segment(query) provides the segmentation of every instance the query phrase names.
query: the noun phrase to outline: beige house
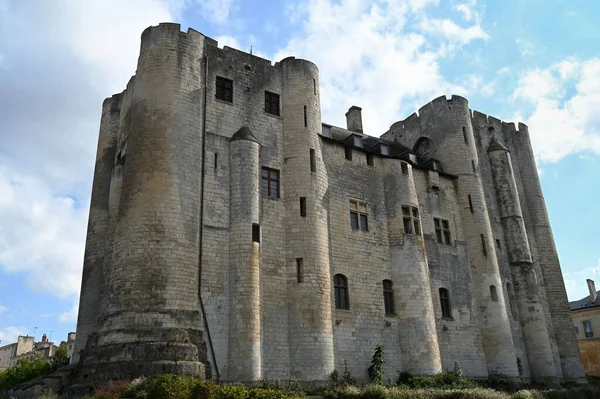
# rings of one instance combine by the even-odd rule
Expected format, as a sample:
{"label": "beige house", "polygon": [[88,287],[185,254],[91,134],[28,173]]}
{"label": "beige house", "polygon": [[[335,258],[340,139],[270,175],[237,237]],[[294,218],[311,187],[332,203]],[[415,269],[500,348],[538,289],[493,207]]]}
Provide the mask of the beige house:
{"label": "beige house", "polygon": [[0,347],[0,372],[6,369],[12,365],[12,359],[22,355],[33,350],[34,348],[34,337],[30,336],[19,336],[17,342]]}
{"label": "beige house", "polygon": [[599,291],[596,291],[594,280],[587,279],[590,295],[577,301],[570,302],[569,305],[572,312],[572,315],[584,369],[587,375],[600,376],[600,301],[598,298]]}

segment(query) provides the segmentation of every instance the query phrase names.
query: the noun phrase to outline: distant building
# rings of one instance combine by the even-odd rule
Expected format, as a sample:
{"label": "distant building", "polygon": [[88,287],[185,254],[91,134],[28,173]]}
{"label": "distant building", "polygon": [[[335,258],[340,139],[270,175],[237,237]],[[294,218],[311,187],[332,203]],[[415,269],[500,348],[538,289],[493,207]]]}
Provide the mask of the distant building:
{"label": "distant building", "polygon": [[594,281],[590,279],[586,279],[589,291],[589,295],[582,299],[575,301],[569,303],[575,327],[575,329],[585,373],[594,376],[600,376],[600,301],[598,298],[600,291],[596,290]]}
{"label": "distant building", "polygon": [[17,342],[13,343],[0,347],[0,371],[4,370],[12,365],[12,359],[25,353],[32,351],[34,348],[34,337],[30,336],[19,336]]}
{"label": "distant building", "polygon": [[67,347],[69,359],[71,359],[74,352],[75,341],[76,337],[76,333],[74,332],[69,332],[68,335],[67,343]]}
{"label": "distant building", "polygon": [[[24,358],[30,359],[35,358],[39,358],[48,359],[52,357],[55,353],[58,348],[54,343],[48,340],[46,334],[43,334],[41,342],[34,343],[32,348],[28,351],[18,354],[12,357],[10,361],[10,366],[17,365],[18,361]],[[33,337],[31,337],[31,338],[33,342]]]}

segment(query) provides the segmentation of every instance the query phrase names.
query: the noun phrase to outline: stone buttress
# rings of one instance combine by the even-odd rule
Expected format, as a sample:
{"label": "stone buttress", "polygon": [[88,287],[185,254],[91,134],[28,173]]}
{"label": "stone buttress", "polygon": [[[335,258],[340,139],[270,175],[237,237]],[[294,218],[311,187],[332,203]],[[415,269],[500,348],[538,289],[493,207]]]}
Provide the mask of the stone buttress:
{"label": "stone buttress", "polygon": [[563,378],[566,382],[585,383],[585,376],[569,307],[559,260],[539,178],[527,126],[519,122],[517,132],[511,136],[514,150],[514,159],[520,171],[525,196],[522,200],[523,205],[527,207],[537,250],[539,263],[542,271],[547,301],[549,305],[550,315],[557,343]]}
{"label": "stone buttress", "polygon": [[228,369],[227,379],[233,381],[251,381],[261,379],[261,328],[260,283],[260,193],[259,189],[260,175],[259,143],[248,127],[242,127],[230,140],[230,168],[231,172],[230,189],[230,237],[229,248],[230,258],[229,281],[230,287]]}
{"label": "stone buttress", "polygon": [[204,376],[206,348],[204,343],[198,289],[201,183],[204,70],[203,66],[204,36],[194,31],[180,32],[179,24],[162,24],[144,30],[136,76],[130,81],[121,104],[119,135],[126,138],[126,157],[122,153],[115,163],[122,164],[122,181],[110,187],[121,190],[118,200],[111,195],[111,201],[119,204],[111,252],[104,255],[111,260],[104,262],[104,306],[99,315],[97,333],[86,342],[85,357],[80,364],[80,380],[107,379],[114,375],[121,379],[160,372]]}
{"label": "stone buttress", "polygon": [[[318,69],[312,62],[290,57],[280,62],[283,89],[282,100],[284,163],[282,178],[284,184],[282,188],[285,204],[285,226],[288,263],[295,269],[296,260],[301,258],[303,263],[301,281],[289,279],[289,316],[290,378],[303,380],[326,380],[334,368],[332,321],[332,286],[329,259],[328,230],[328,216],[326,198],[328,183],[327,173],[322,157],[320,134],[321,130],[321,114],[318,87]],[[306,198],[306,217],[300,215],[300,197]],[[314,150],[315,171],[311,172],[310,150]]]}
{"label": "stone buttress", "polygon": [[487,150],[496,191],[501,221],[504,233],[514,286],[514,290],[524,337],[532,379],[539,382],[557,382],[556,368],[545,319],[544,310],[541,303],[539,293],[539,287],[533,263],[513,169],[509,150],[493,136]]}
{"label": "stone buttress", "polygon": [[406,164],[409,173],[402,173],[401,161],[393,159],[384,159],[386,173],[384,184],[388,223],[388,231],[390,250],[391,276],[394,283],[394,297],[397,304],[396,315],[399,322],[399,340],[402,357],[403,370],[416,375],[438,374],[442,370],[429,277],[429,272],[423,237],[416,234],[404,234],[402,205],[412,206],[418,209],[419,205],[411,165]]}

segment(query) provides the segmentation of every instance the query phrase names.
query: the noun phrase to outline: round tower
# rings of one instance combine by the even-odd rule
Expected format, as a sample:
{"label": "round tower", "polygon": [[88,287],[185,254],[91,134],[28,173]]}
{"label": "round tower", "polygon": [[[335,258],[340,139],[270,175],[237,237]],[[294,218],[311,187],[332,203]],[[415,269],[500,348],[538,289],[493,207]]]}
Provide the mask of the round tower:
{"label": "round tower", "polygon": [[75,346],[71,361],[75,363],[79,361],[80,351],[85,348],[89,335],[97,330],[98,324],[98,317],[101,311],[100,304],[102,296],[103,264],[106,257],[111,257],[113,253],[107,253],[106,246],[111,237],[108,228],[109,220],[109,200],[111,189],[111,177],[114,163],[120,112],[120,95],[105,99],[103,104],[96,158],[85,251],[84,260],[81,293],[80,298]]}
{"label": "round tower", "polygon": [[[391,276],[394,283],[394,296],[396,303],[396,314],[399,326],[399,340],[402,358],[403,371],[418,375],[432,375],[442,371],[440,352],[438,342],[427,260],[423,239],[419,231],[415,234],[406,234],[403,221],[403,207],[409,207],[409,213],[419,209],[419,205],[411,165],[406,164],[407,173],[403,173],[402,162],[394,159],[384,159],[386,174],[384,190],[386,199],[390,250]],[[415,226],[411,224],[410,227],[414,233]]]}
{"label": "round tower", "polygon": [[451,101],[442,96],[419,110],[419,117],[425,129],[423,133],[431,139],[434,148],[427,150],[431,155],[440,160],[444,171],[457,176],[456,186],[460,209],[460,216],[465,237],[467,253],[471,265],[473,300],[482,336],[484,351],[490,378],[499,378],[507,380],[519,379],[517,364],[503,292],[503,287],[499,271],[492,233],[483,187],[479,173],[474,171],[473,166],[479,163],[475,139],[472,128],[470,111],[467,100],[459,96],[452,96]]}
{"label": "round tower", "polygon": [[556,366],[546,325],[544,310],[540,301],[539,290],[539,284],[536,277],[520,202],[509,150],[493,136],[487,149],[496,191],[502,225],[513,278],[515,294],[532,376],[535,381],[544,382],[557,382]]}
{"label": "round tower", "polygon": [[539,178],[536,164],[527,126],[519,122],[518,129],[512,137],[515,161],[518,165],[523,186],[524,197],[521,203],[526,204],[531,222],[532,231],[539,259],[535,260],[540,264],[552,323],[556,338],[563,376],[566,382],[585,383],[586,381],[576,336],[574,331],[571,313],[567,305],[568,301],[558,256]]}
{"label": "round tower", "polygon": [[261,379],[261,322],[260,299],[260,195],[259,191],[260,173],[259,143],[248,127],[242,127],[230,140],[230,239],[229,243],[230,259],[229,279],[230,289],[229,341],[228,360],[228,379],[234,381],[251,381]]}
{"label": "round tower", "polygon": [[[289,283],[290,303],[289,321],[290,335],[290,375],[292,379],[313,380],[326,380],[334,368],[332,317],[332,287],[329,260],[328,227],[328,217],[326,203],[326,194],[328,187],[328,177],[322,157],[320,136],[321,118],[318,85],[318,69],[313,63],[290,56],[280,62],[283,89],[282,100],[283,142],[285,165],[282,172],[282,194],[285,202],[286,244],[289,255],[288,264],[295,264],[297,259],[303,259],[302,278],[291,278]],[[305,202],[305,216],[301,216],[300,207],[301,197]],[[314,159],[314,171],[311,171],[311,152]]]}
{"label": "round tower", "polygon": [[121,128],[127,139],[127,158],[123,168],[121,193],[111,262],[105,262],[105,308],[94,342],[89,342],[83,362],[83,378],[109,378],[113,374],[122,379],[161,372],[204,376],[205,346],[201,329],[202,325],[198,293],[199,259],[199,226],[201,170],[203,160],[202,145],[204,70],[203,55],[204,37],[196,32],[182,33],[178,24],[161,24],[143,31],[136,75],[127,89],[127,103],[123,104]]}

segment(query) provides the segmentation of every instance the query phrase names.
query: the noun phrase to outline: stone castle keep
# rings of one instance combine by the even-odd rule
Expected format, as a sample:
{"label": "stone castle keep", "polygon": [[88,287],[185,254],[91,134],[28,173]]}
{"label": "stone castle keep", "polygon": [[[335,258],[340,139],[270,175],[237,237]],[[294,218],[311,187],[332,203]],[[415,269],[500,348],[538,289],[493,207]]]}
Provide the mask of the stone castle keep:
{"label": "stone castle keep", "polygon": [[104,100],[95,167],[74,358],[80,380],[170,372],[230,381],[277,380],[323,381],[346,360],[353,375],[364,380],[377,343],[385,346],[385,378],[397,379],[399,370],[421,375],[453,370],[457,363],[465,376],[519,381],[582,382],[584,376],[558,258],[526,125],[507,123],[471,110],[466,99],[458,96],[436,98],[407,119],[394,123],[387,132],[363,133],[360,107],[349,108],[346,129],[322,123],[318,68],[311,62],[290,57],[275,63],[225,46],[191,29],[182,33],[178,24],[165,23],[143,31],[137,70],[124,91]]}

